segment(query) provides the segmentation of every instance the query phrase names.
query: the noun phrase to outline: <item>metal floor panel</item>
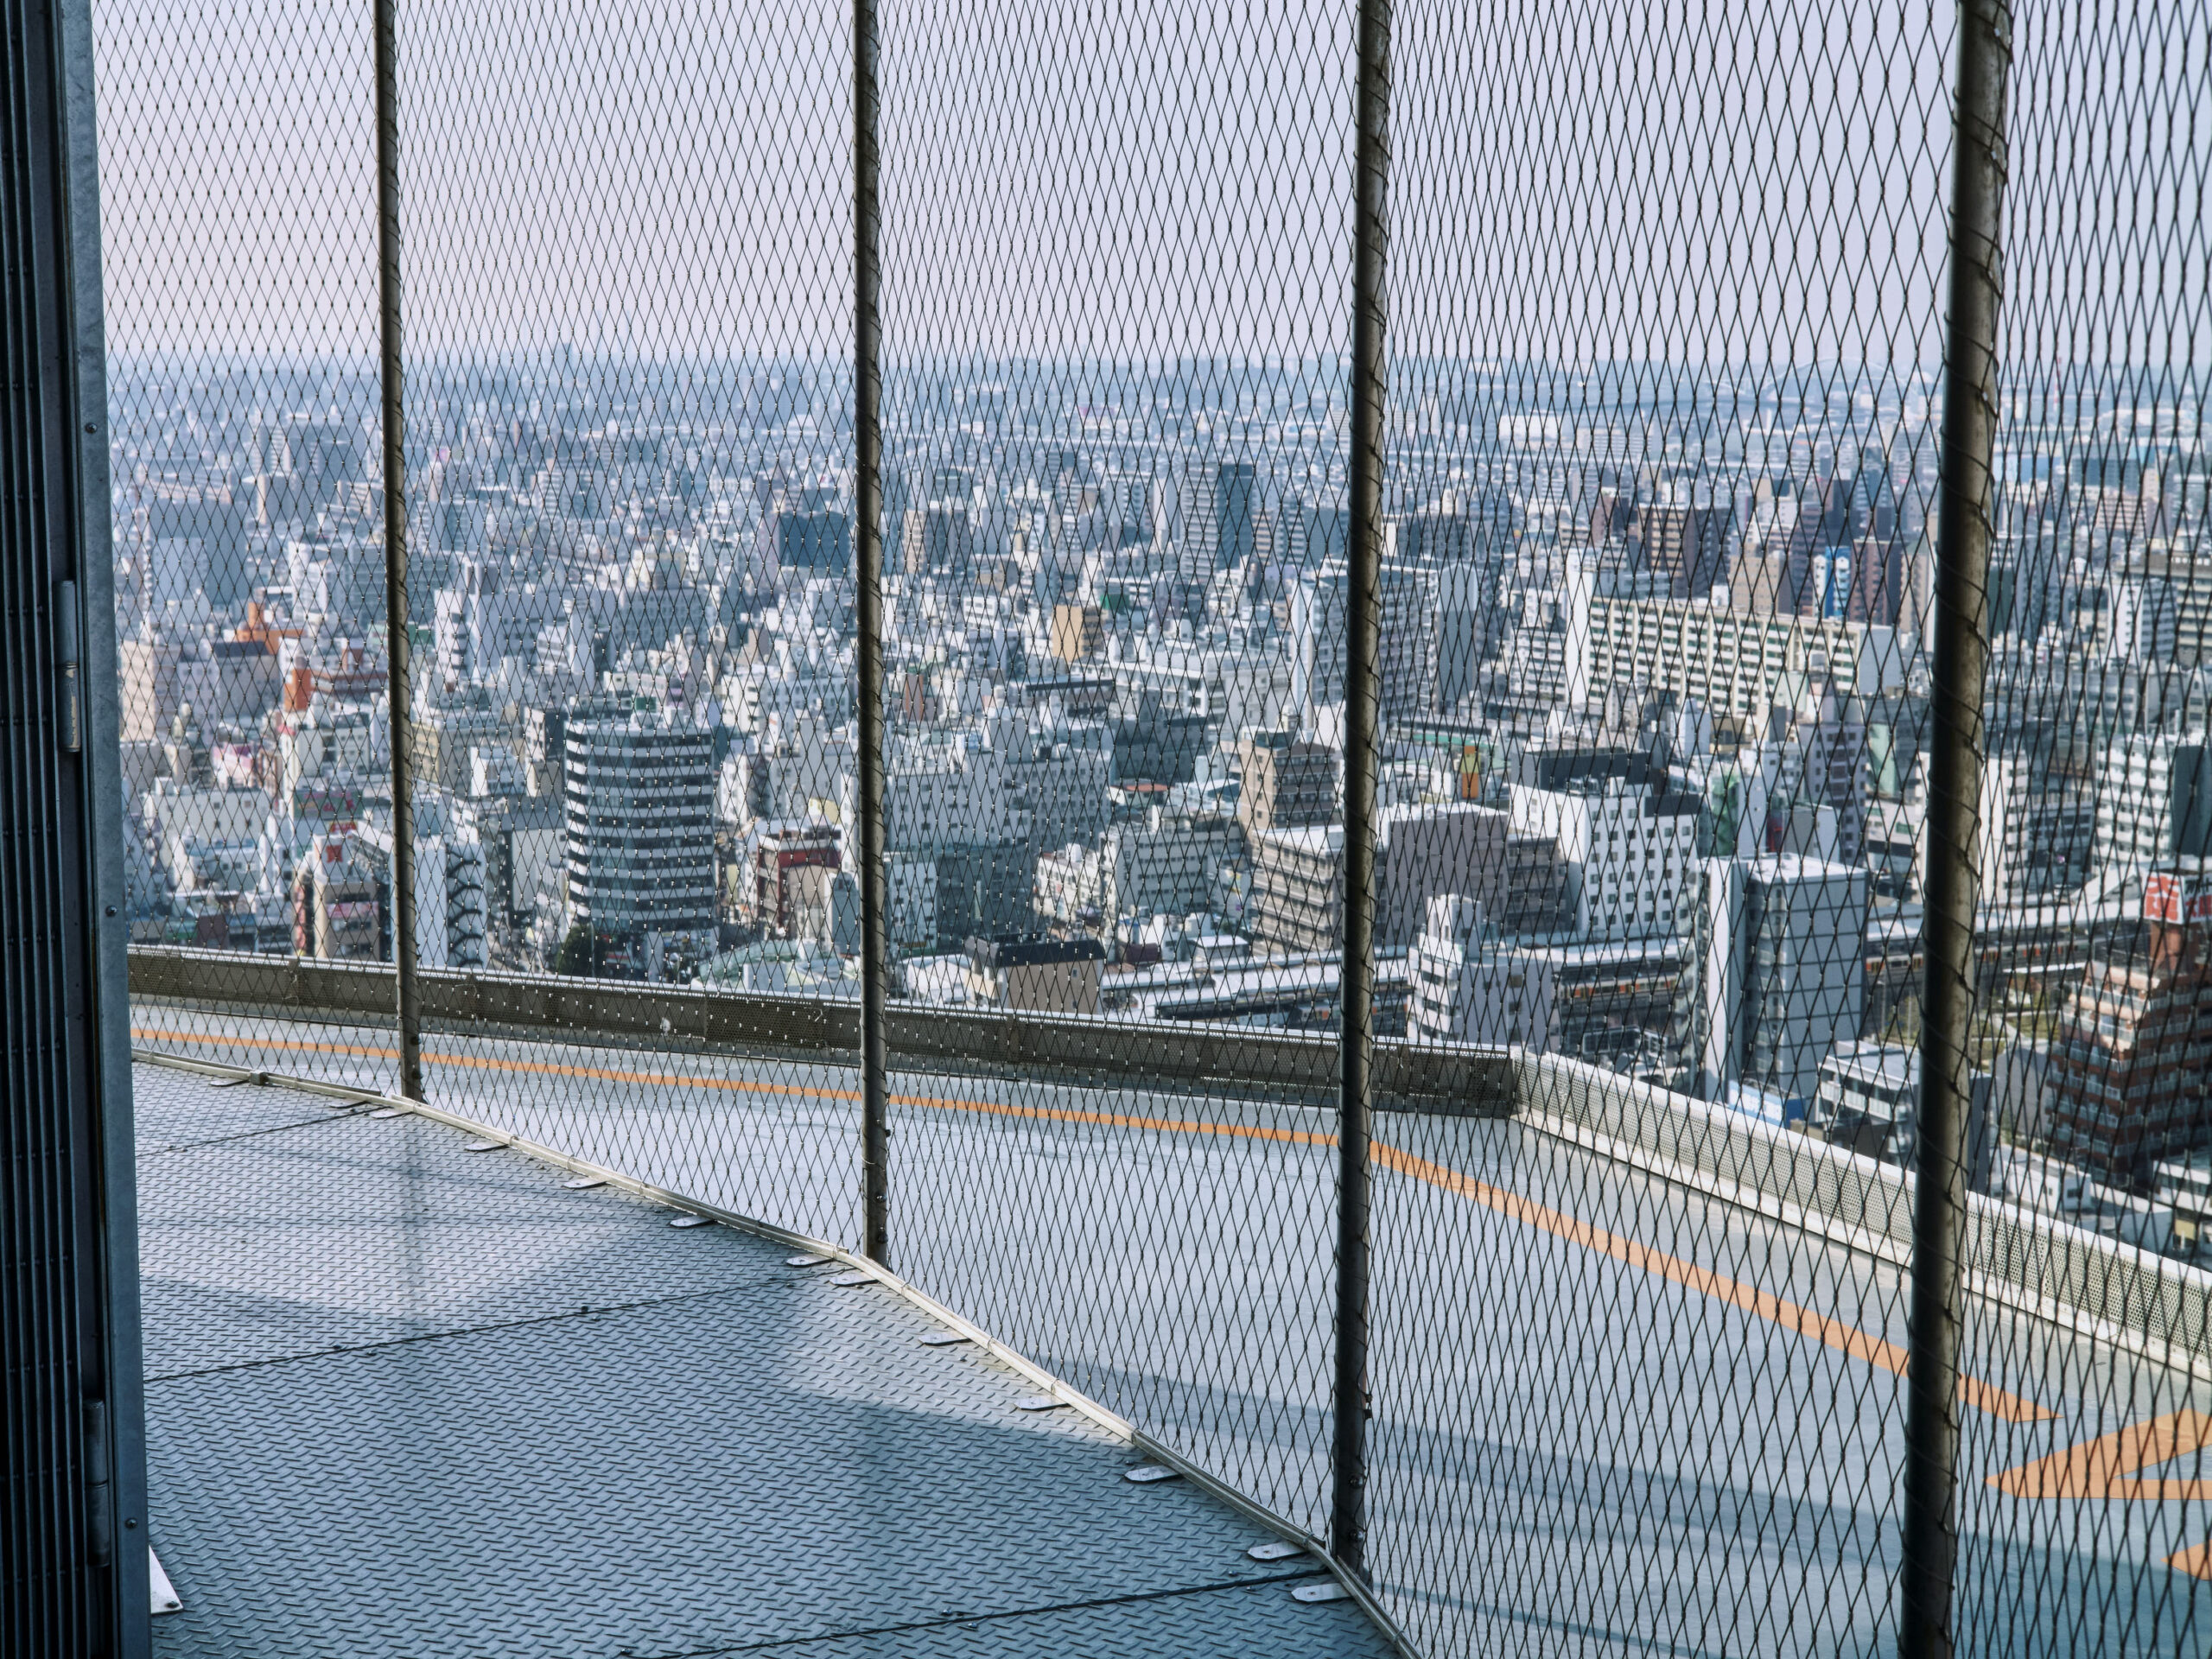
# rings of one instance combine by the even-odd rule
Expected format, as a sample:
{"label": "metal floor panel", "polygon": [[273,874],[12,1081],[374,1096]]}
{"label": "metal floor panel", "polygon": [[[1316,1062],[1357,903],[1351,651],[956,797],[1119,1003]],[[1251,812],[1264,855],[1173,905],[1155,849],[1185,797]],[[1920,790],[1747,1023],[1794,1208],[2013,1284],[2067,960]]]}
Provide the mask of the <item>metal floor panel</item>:
{"label": "metal floor panel", "polygon": [[[345,1655],[636,1658],[759,1650],[830,1656],[1044,1653],[1387,1655],[1389,1647],[1351,1604],[1297,1605],[1283,1580],[1313,1574],[1311,1560],[1261,1566],[1244,1554],[1262,1529],[1181,1482],[1141,1487],[1122,1479],[1131,1451],[1071,1411],[1015,1412],[1032,1386],[975,1348],[920,1346],[933,1321],[881,1287],[836,1287],[831,1270],[785,1268],[784,1248],[725,1229],[671,1230],[668,1211],[609,1191],[566,1192],[561,1173],[508,1152],[462,1153],[465,1136],[415,1118],[380,1121],[324,1110],[295,1127],[144,1158],[141,1169],[149,1287],[150,1531],[185,1604],[155,1632],[167,1659]],[[141,1067],[137,1085],[174,1134],[203,1080]],[[296,1106],[313,1097],[244,1088],[213,1095],[253,1095]]]}
{"label": "metal floor panel", "polygon": [[[505,1152],[466,1153],[467,1136],[412,1116],[386,1120],[328,1109],[286,1127],[143,1155],[139,1164],[148,1376],[157,1378],[373,1344],[696,1294],[785,1271],[774,1249],[704,1252],[665,1224],[671,1214],[606,1189],[568,1192],[563,1172]],[[236,1093],[318,1107],[315,1096],[253,1088],[214,1095],[226,1116]],[[205,1090],[200,1080],[170,1074],[169,1088]]]}

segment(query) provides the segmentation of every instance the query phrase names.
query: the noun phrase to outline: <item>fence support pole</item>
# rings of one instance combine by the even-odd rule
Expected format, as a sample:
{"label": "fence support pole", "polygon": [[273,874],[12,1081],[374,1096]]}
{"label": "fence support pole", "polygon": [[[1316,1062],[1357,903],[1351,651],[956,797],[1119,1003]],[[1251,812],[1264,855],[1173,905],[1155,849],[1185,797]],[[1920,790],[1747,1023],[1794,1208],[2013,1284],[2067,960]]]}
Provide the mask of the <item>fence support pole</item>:
{"label": "fence support pole", "polygon": [[853,0],[855,531],[859,746],[858,830],[861,905],[862,1254],[887,1267],[887,1090],[884,1017],[890,967],[887,937],[887,875],[885,859],[881,583],[882,524],[879,281],[877,19],[875,0]]}
{"label": "fence support pole", "polygon": [[1365,1573],[1370,1205],[1370,1078],[1375,807],[1379,690],[1379,563],[1382,527],[1390,1],[1362,0],[1358,15],[1353,294],[1347,552],[1342,995],[1331,1549],[1349,1572]]}
{"label": "fence support pole", "polygon": [[391,874],[400,1052],[400,1094],[409,1098],[422,1099],[413,844],[410,635],[406,582],[408,560],[403,380],[396,18],[397,0],[374,0],[374,41],[381,394],[392,824]]}
{"label": "fence support pole", "polygon": [[1956,1549],[1957,1388],[1961,1265],[1966,1219],[1965,1141],[1968,1127],[1984,679],[1988,653],[1986,600],[1993,441],[1998,416],[1996,346],[2003,277],[1999,238],[2011,35],[2010,0],[1963,0],[1960,11],[1948,306],[1942,444],[1923,950],[1925,968],[1909,1358],[1899,1649],[1903,1659],[1948,1659],[1954,1649],[1952,1611]]}

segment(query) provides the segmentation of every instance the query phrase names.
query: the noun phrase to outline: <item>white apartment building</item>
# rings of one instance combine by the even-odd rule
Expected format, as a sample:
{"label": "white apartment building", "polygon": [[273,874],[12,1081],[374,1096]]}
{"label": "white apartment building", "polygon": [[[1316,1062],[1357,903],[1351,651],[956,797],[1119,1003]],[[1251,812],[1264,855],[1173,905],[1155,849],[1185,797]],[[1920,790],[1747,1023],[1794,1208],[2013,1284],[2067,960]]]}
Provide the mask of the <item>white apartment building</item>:
{"label": "white apartment building", "polygon": [[1137,638],[1122,645],[1120,636],[1111,636],[1107,645],[1111,670],[1125,701],[1134,707],[1143,691],[1156,693],[1161,710],[1171,715],[1199,715],[1226,733],[1281,727],[1292,709],[1293,666],[1282,653]]}
{"label": "white apartment building", "polygon": [[1565,694],[1570,707],[1587,708],[1611,685],[1626,683],[1675,692],[1678,704],[1694,699],[1715,715],[1747,721],[1764,717],[1777,680],[1785,672],[1806,673],[1821,659],[1852,696],[1873,696],[1903,687],[1907,663],[1896,630],[1830,619],[1742,613],[1692,601],[1624,599],[1599,594],[1595,565],[1588,559],[1571,558],[1567,565]]}
{"label": "white apartment building", "polygon": [[2183,735],[2135,734],[2107,747],[2099,766],[2094,861],[2098,869],[2138,869],[2183,855],[2212,854],[2212,750],[2202,728]]}
{"label": "white apartment building", "polygon": [[1117,824],[1106,830],[1094,849],[1075,842],[1039,857],[1034,879],[1038,912],[1063,924],[1074,924],[1086,909],[1108,921],[1128,916],[1182,915],[1216,908],[1222,894],[1221,871],[1242,857],[1245,841],[1236,821],[1225,814],[1171,815],[1154,808],[1145,824]]}
{"label": "white apartment building", "polygon": [[1865,930],[1868,909],[1868,878],[1866,870],[1788,853],[1756,858],[1704,860],[1695,932],[1702,950],[1703,1036],[1699,1090],[1707,1099],[1726,1100],[1738,1084],[1747,1084],[1789,1100],[1808,1101],[1815,1092],[1821,1064],[1840,1042],[1857,1041],[1864,1000]]}
{"label": "white apartment building", "polygon": [[1490,930],[1480,905],[1462,894],[1446,894],[1429,900],[1424,926],[1409,951],[1408,1034],[1413,1041],[1511,1046],[1538,1052],[1550,1051],[1558,1037],[1556,960],[1549,955],[1517,950],[1501,944]]}
{"label": "white apartment building", "polygon": [[[486,962],[486,853],[471,822],[462,822],[446,808],[442,791],[428,790],[415,802],[413,855],[416,961],[425,968],[481,968]],[[389,818],[362,823],[354,837],[364,858],[389,882],[393,848]]]}
{"label": "white apartment building", "polygon": [[1861,861],[1870,795],[1867,730],[1859,705],[1826,676],[1787,674],[1779,678],[1761,738],[1738,753],[1735,764],[1741,776],[1735,855],[1748,858],[1786,850],[1851,865]]}
{"label": "white apartment building", "polygon": [[[2050,902],[2079,890],[2088,878],[2097,830],[2098,804],[2094,792],[2076,779],[2056,775],[2045,756],[2013,751],[1989,754],[1982,766],[1980,802],[1980,894],[1984,904],[2000,906]],[[1925,817],[1920,824],[1920,868],[1928,868]]]}
{"label": "white apartment building", "polygon": [[1007,774],[1007,751],[986,746],[978,730],[892,732],[887,756],[884,805],[887,847],[898,848],[1002,842],[1029,838],[1029,815],[1019,807]]}
{"label": "white apartment building", "polygon": [[1615,777],[1592,780],[1588,786],[1552,791],[1517,783],[1510,787],[1512,834],[1554,837],[1567,880],[1563,899],[1576,938],[1616,941],[1670,936],[1687,931],[1692,912],[1695,874],[1697,817],[1695,812],[1658,814],[1650,794]]}

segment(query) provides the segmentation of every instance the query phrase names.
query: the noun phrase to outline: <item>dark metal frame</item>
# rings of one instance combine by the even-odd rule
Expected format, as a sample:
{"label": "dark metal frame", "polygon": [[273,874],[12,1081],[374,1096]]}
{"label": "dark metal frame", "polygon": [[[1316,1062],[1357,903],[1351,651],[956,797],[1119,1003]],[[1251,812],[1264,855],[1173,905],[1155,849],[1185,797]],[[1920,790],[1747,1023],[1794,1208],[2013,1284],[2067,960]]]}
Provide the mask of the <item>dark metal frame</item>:
{"label": "dark metal frame", "polygon": [[409,559],[404,430],[397,22],[397,0],[374,0],[374,41],[382,451],[385,502],[388,693],[392,809],[391,898],[400,1050],[399,1093],[410,1099],[422,1098],[412,807],[411,644],[406,582]]}
{"label": "dark metal frame", "polygon": [[2002,289],[2001,221],[2012,17],[2009,0],[1962,0],[1960,15],[1936,601],[1929,790],[1918,1181],[1915,1189],[1899,1640],[1904,1659],[1947,1659],[1955,1649],[1952,1612],[1957,1548],[1956,1489],[1960,1428],[1956,1400],[1967,1201],[1964,1143],[1968,1112],[1985,673],[1989,652],[1986,603],[1993,456],[1998,408],[1996,345]]}
{"label": "dark metal frame", "polygon": [[1372,1012],[1376,789],[1380,690],[1378,676],[1385,378],[1387,213],[1391,11],[1390,0],[1362,0],[1358,14],[1350,432],[1343,887],[1343,958],[1339,1112],[1331,1548],[1347,1573],[1364,1577],[1365,1568],[1372,1115]]}
{"label": "dark metal frame", "polygon": [[6,677],[0,883],[8,915],[8,1033],[0,1205],[0,1350],[4,1348],[8,1491],[0,1530],[0,1649],[139,1658],[149,1649],[143,1414],[118,748],[120,688],[116,650],[92,30],[86,0],[9,0],[5,26],[12,53],[0,89],[6,184],[0,200],[0,241],[7,250],[0,345],[11,360],[0,410],[0,465],[7,473],[0,582],[9,590],[0,670]]}
{"label": "dark metal frame", "polygon": [[888,1116],[885,1009],[888,976],[887,894],[883,807],[885,729],[882,677],[882,515],[879,280],[878,34],[875,0],[854,0],[853,34],[855,526],[859,769],[857,804],[862,938],[861,1015],[863,1255],[880,1265],[888,1265]]}

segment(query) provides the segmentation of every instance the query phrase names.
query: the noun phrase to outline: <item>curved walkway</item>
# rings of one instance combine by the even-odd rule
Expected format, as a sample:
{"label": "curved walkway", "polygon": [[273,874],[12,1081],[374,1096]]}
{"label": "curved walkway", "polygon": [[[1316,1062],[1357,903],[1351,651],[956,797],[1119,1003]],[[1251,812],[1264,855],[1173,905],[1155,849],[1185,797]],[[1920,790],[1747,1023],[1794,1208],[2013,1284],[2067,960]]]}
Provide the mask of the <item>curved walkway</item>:
{"label": "curved walkway", "polygon": [[956,1341],[923,1312],[877,1283],[847,1284],[836,1266],[792,1267],[785,1248],[595,1186],[414,1116],[388,1118],[283,1088],[222,1088],[188,1073],[137,1067],[153,1543],[183,1603],[155,1625],[157,1656],[807,1656],[809,1659],[1010,1654],[1387,1656],[1392,1648],[1351,1601],[1303,1602],[1293,1592],[1332,1584],[1313,1559],[1253,1560],[1266,1530],[1182,1481],[1130,1482],[1131,1449],[1068,1409],[1022,1410],[1034,1389],[985,1352]]}

